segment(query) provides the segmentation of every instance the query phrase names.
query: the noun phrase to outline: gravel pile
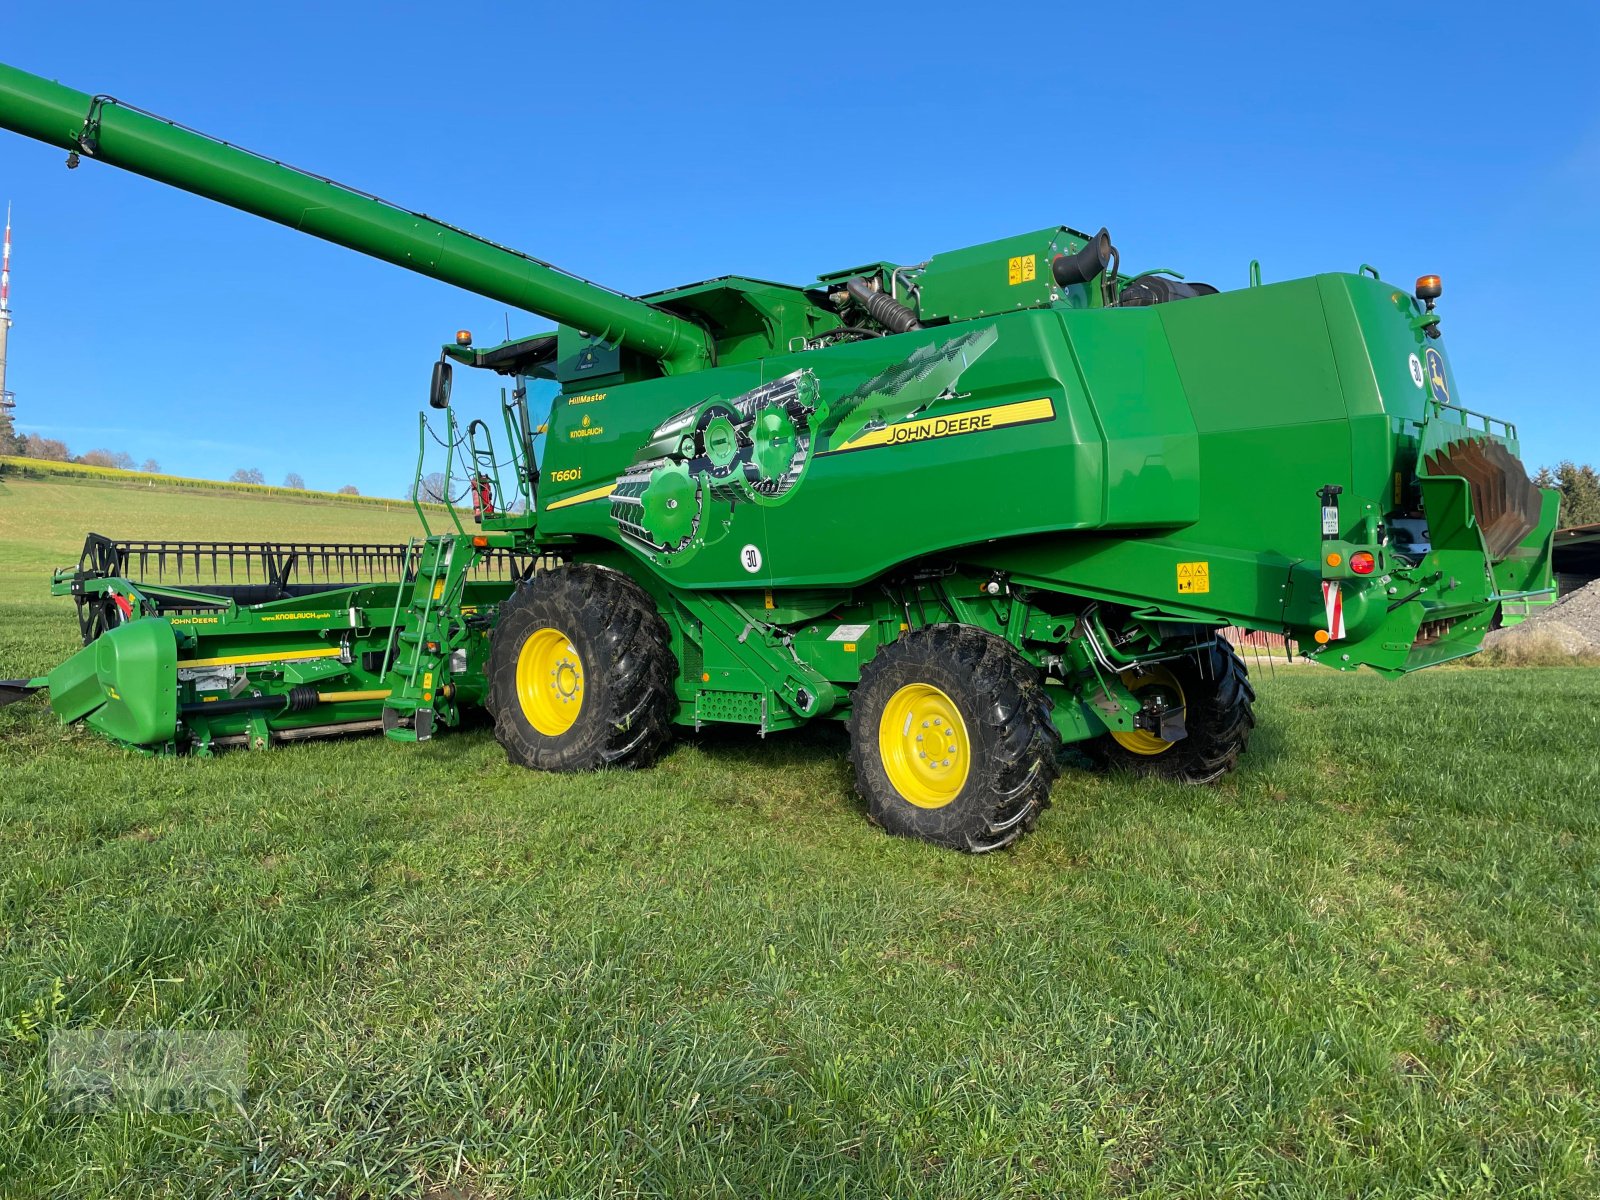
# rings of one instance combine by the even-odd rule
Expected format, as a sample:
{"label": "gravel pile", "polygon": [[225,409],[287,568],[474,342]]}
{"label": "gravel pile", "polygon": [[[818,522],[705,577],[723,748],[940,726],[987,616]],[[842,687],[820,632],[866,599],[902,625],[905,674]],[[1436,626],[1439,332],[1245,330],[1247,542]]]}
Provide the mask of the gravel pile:
{"label": "gravel pile", "polygon": [[1568,595],[1562,596],[1556,605],[1545,609],[1517,625],[1491,632],[1485,639],[1485,648],[1499,647],[1509,651],[1538,643],[1559,647],[1564,652],[1575,656],[1600,654],[1600,579]]}

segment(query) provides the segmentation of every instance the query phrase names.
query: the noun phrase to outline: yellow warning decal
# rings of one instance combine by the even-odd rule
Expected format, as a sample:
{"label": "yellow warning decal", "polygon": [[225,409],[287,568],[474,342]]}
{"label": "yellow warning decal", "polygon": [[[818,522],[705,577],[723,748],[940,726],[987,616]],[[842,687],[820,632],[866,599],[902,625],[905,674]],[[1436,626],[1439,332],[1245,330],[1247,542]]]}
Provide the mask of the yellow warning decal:
{"label": "yellow warning decal", "polygon": [[615,489],[616,484],[612,483],[604,486],[576,494],[553,502],[545,506],[546,511],[558,509],[610,496]]}
{"label": "yellow warning decal", "polygon": [[1209,562],[1201,562],[1177,563],[1177,592],[1192,594],[1208,593],[1210,589],[1209,578]]}
{"label": "yellow warning decal", "polygon": [[1007,427],[1053,420],[1055,415],[1052,401],[1048,397],[941,416],[924,418],[864,432],[827,452],[831,454],[981,432]]}
{"label": "yellow warning decal", "polygon": [[1013,286],[1036,280],[1036,255],[1029,254],[1025,256],[1016,256],[1008,259],[1008,283]]}

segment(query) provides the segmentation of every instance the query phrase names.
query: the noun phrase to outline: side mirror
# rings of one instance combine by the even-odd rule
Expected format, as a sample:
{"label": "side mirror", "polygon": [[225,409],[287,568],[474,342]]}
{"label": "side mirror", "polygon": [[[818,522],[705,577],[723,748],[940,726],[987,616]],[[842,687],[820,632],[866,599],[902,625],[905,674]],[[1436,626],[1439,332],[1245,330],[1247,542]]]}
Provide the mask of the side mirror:
{"label": "side mirror", "polygon": [[433,366],[429,395],[429,405],[436,409],[444,409],[449,407],[451,394],[453,371],[451,363],[441,357]]}

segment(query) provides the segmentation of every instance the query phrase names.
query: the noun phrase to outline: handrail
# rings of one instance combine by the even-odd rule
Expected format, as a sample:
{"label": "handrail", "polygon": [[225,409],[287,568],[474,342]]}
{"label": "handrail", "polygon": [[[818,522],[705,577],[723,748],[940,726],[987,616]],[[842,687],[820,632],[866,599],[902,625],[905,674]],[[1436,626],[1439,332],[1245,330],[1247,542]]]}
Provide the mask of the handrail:
{"label": "handrail", "polygon": [[[1482,423],[1482,429],[1490,434],[1514,441],[1518,439],[1517,427],[1514,423],[1480,412],[1434,398],[1431,403],[1437,415],[1451,414],[1457,423],[1466,428],[1470,427],[1470,419],[1474,418]],[[1497,424],[1502,431],[1497,434],[1494,428]]]}

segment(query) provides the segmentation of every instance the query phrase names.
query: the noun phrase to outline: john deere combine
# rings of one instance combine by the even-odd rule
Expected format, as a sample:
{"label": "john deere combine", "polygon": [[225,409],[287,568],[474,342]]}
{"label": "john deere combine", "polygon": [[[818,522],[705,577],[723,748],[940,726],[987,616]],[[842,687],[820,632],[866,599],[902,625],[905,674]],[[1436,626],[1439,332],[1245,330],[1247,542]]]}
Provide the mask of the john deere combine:
{"label": "john deere combine", "polygon": [[[482,704],[513,761],[551,771],[649,765],[677,727],[734,722],[766,733],[825,718],[849,723],[857,786],[884,827],[975,852],[1006,845],[1032,826],[1049,795],[1062,742],[1144,774],[1205,783],[1232,769],[1251,736],[1253,690],[1221,626],[1281,632],[1317,662],[1396,675],[1475,652],[1503,602],[1547,591],[1555,498],[1527,481],[1511,426],[1460,408],[1441,333],[1436,278],[1402,290],[1366,269],[1223,292],[1164,272],[1124,271],[1109,235],[1052,227],[906,264],[872,261],[795,286],[729,275],[633,299],[582,280],[532,257],[121,104],[0,67],[0,126],[124,168],[549,318],[557,329],[483,348],[459,334],[433,365],[432,404],[446,408],[453,364],[510,377],[501,451],[484,425],[439,418],[474,510],[446,509],[448,528],[405,547],[234,547],[96,542],[54,584],[79,602],[87,647],[44,679],[12,682],[13,695],[48,685],[55,710],[132,747],[180,753],[379,725],[396,740],[423,740]],[[533,411],[527,380],[560,385],[549,412]]]}

